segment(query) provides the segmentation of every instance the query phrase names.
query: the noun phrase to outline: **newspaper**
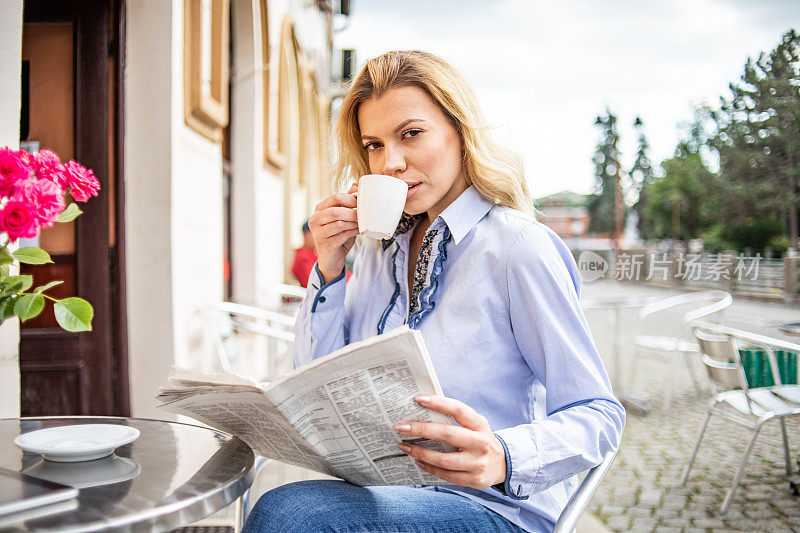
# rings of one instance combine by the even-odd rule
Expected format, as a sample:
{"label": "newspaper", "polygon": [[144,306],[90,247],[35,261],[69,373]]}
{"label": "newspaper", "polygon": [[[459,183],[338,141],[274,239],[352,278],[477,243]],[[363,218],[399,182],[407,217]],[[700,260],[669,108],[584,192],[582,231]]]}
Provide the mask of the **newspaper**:
{"label": "newspaper", "polygon": [[452,424],[450,417],[420,406],[413,398],[420,394],[443,394],[421,334],[404,326],[388,333],[354,343],[268,383],[259,384],[239,376],[208,374],[175,368],[166,385],[160,388],[157,395],[163,409],[192,418],[241,438],[259,455],[340,478],[357,485],[431,485],[448,483],[420,469],[416,462],[397,448],[399,442],[410,442],[443,452],[455,451],[453,447],[443,442],[414,437],[404,438],[392,428],[399,422],[420,421]]}

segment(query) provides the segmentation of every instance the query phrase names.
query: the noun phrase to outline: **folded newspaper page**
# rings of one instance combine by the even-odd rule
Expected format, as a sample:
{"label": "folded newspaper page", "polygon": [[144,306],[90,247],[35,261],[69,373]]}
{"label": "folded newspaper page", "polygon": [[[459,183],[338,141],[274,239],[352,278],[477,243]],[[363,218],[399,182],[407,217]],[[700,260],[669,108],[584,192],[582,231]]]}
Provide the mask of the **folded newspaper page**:
{"label": "folded newspaper page", "polygon": [[175,368],[166,385],[160,388],[157,395],[163,409],[192,418],[241,438],[259,455],[340,478],[357,485],[431,485],[448,483],[419,468],[413,459],[400,451],[396,444],[406,441],[443,452],[454,451],[453,447],[439,441],[401,436],[392,427],[399,422],[420,421],[453,424],[447,416],[420,406],[413,398],[421,394],[443,394],[420,331],[403,326],[388,333],[351,344],[281,377],[271,383],[259,384],[239,376],[210,374]]}

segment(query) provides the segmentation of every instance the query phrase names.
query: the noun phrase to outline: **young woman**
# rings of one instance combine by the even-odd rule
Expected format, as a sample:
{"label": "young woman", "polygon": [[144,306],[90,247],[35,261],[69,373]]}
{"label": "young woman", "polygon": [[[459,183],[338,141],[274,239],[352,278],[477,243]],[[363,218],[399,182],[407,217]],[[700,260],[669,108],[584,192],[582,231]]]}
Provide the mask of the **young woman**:
{"label": "young woman", "polygon": [[407,324],[422,331],[445,396],[416,398],[421,405],[453,417],[459,426],[419,423],[398,424],[394,429],[405,437],[424,437],[453,444],[457,452],[441,453],[410,444],[399,446],[424,469],[453,485],[430,487],[357,487],[342,481],[308,481],[288,484],[267,492],[257,503],[246,524],[249,531],[550,531],[573,491],[572,476],[599,463],[606,452],[618,448],[626,414],[614,396],[579,303],[580,276],[569,250],[558,236],[531,216],[532,202],[518,159],[497,146],[486,132],[474,94],[462,76],[445,61],[429,53],[396,51],[368,60],[344,100],[337,125],[340,185],[367,173],[391,175],[410,185],[403,216],[393,239],[358,246],[353,278],[346,284],[343,264],[358,235],[355,196],[337,193],[319,203],[309,223],[319,255],[296,326],[295,365],[300,366],[351,343]]}

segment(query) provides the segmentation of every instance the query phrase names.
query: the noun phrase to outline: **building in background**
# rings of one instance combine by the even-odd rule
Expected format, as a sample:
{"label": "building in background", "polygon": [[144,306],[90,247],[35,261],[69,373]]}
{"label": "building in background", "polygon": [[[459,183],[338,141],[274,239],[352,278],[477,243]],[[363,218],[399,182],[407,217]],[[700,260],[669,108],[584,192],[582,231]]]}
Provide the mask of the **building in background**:
{"label": "building in background", "polygon": [[563,191],[537,199],[535,203],[541,214],[540,221],[552,229],[563,239],[570,239],[587,235],[589,226],[589,213],[585,206],[586,196],[569,191]]}
{"label": "building in background", "polygon": [[52,279],[66,279],[56,296],[80,295],[91,302],[95,308],[94,331],[72,335],[55,329],[51,310],[19,327],[11,320],[0,326],[0,403],[3,416],[50,414],[109,414],[163,417],[155,408],[154,393],[174,364],[204,370],[215,369],[215,356],[200,310],[223,298],[257,303],[276,283],[292,280],[287,264],[300,238],[297,229],[327,191],[331,102],[341,88],[332,75],[334,25],[343,17],[329,1],[273,0],[175,0],[152,2],[136,0],[9,0],[0,4],[0,145],[52,148],[64,159],[74,158],[93,168],[102,185],[101,195],[85,205],[84,214],[74,222],[43,231],[39,244],[51,253],[55,264],[30,268],[37,284]]}
{"label": "building in background", "polygon": [[573,252],[578,252],[584,250],[610,250],[614,248],[614,242],[610,235],[589,235],[590,215],[586,207],[587,196],[570,191],[563,191],[534,200],[541,214],[539,220],[558,234]]}

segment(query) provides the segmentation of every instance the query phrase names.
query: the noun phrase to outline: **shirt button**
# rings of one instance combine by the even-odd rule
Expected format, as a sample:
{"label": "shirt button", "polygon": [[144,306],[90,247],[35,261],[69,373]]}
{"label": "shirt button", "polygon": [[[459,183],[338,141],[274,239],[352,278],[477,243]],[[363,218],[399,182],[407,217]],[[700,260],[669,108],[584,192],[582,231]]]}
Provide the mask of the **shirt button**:
{"label": "shirt button", "polygon": [[326,301],[326,297],[325,296],[321,296],[319,299],[319,302],[324,303]]}

